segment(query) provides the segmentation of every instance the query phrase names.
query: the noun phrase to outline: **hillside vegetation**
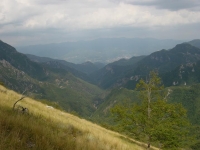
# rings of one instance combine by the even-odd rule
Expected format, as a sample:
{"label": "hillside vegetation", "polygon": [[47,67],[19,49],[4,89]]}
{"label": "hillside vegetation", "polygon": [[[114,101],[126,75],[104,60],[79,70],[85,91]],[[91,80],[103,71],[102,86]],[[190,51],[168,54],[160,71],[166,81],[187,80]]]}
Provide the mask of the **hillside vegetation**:
{"label": "hillside vegetation", "polygon": [[[185,141],[190,148],[195,150],[199,150],[200,138],[199,134],[200,124],[200,84],[193,84],[195,85],[187,86],[188,85],[180,86],[175,86],[167,87],[163,90],[166,92],[167,96],[167,102],[170,104],[181,104],[187,111],[187,115],[190,122],[192,126],[190,128],[190,135],[192,135],[194,139],[186,141]],[[140,92],[133,90],[129,90],[125,88],[116,88],[111,91],[111,93],[105,98],[105,102],[100,105],[97,110],[92,116],[92,120],[101,124],[105,126],[124,133],[131,136],[131,137],[138,138],[130,134],[130,131],[125,132],[125,131],[119,128],[117,123],[114,122],[112,115],[110,111],[111,109],[117,105],[120,105],[129,106],[134,103],[140,105],[141,101],[138,96]],[[144,139],[139,139],[142,140]]]}
{"label": "hillside vegetation", "polygon": [[96,109],[96,105],[98,105],[103,97],[105,92],[101,89],[96,86],[89,83],[83,80],[83,78],[86,79],[85,74],[78,71],[54,61],[44,64],[40,64],[36,62],[31,61],[26,55],[17,52],[15,48],[1,41],[0,42],[0,81],[8,88],[16,91],[21,92],[28,88],[29,96],[38,99],[47,99],[59,103],[62,108],[69,112],[74,112],[81,116],[87,117],[91,115]]}
{"label": "hillside vegetation", "polygon": [[[187,86],[174,86],[168,87],[164,89],[168,94],[168,95],[167,99],[169,103],[181,103],[187,111],[188,117],[189,118],[191,123],[198,125],[200,125],[200,84],[193,84],[195,85]],[[105,99],[105,103],[104,101],[98,108],[93,115],[93,119],[99,122],[107,122],[102,120],[104,120],[108,119],[110,122],[110,110],[114,105],[126,102],[130,102],[139,103],[140,101],[138,96],[139,92],[134,90],[130,90],[125,88],[114,88],[110,93]]]}
{"label": "hillside vegetation", "polygon": [[16,104],[20,105],[29,109],[29,113],[22,114],[20,111],[12,110],[12,107],[15,101],[19,99],[22,96],[1,86],[0,87],[0,138],[0,150],[13,150],[18,149],[23,150],[27,149],[44,150],[46,149],[51,150],[59,149],[58,150],[96,150],[128,150],[132,149],[137,150],[143,150],[142,143],[127,138],[119,134],[105,129],[95,124],[93,124],[85,120],[72,115],[53,108],[50,108],[46,105],[32,99],[26,98]]}

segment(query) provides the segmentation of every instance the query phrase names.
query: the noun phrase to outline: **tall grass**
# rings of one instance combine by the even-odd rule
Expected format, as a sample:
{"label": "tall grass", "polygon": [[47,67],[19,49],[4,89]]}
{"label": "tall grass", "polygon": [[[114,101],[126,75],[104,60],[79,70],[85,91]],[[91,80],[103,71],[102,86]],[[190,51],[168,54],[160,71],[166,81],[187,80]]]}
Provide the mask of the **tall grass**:
{"label": "tall grass", "polygon": [[46,107],[46,105],[32,99],[26,98],[19,102],[19,104],[29,109],[29,114],[23,114],[12,110],[12,107],[15,101],[22,96],[12,91],[8,90],[2,86],[0,86],[0,150],[25,150],[29,149],[38,150],[142,150],[146,148],[139,146],[143,144],[131,139],[128,139],[123,136],[119,134],[105,129],[97,125],[72,115],[56,109],[51,109]]}

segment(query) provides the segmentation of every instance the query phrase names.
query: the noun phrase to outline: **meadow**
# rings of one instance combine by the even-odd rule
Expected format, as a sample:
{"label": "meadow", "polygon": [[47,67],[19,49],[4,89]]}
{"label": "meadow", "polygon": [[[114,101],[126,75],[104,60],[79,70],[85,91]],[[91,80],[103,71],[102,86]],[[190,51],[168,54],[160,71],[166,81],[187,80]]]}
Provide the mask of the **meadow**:
{"label": "meadow", "polygon": [[0,150],[16,150],[18,149],[23,150],[27,149],[40,150],[144,150],[146,145],[146,144],[137,141],[129,138],[116,132],[111,131],[91,122],[60,110],[50,107],[45,104],[27,97],[26,97],[21,101],[17,103],[16,107],[20,105],[29,109],[29,113],[22,113],[21,111],[12,109],[13,105],[16,101],[23,96],[13,91],[9,90],[2,86],[0,86]]}

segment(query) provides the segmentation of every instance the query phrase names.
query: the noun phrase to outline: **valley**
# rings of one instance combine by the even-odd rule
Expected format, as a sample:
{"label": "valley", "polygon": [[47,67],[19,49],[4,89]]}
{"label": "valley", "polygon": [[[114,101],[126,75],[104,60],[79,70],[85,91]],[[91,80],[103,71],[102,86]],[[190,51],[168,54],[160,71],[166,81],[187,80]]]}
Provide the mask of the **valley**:
{"label": "valley", "polygon": [[[136,85],[141,79],[146,80],[149,76],[149,72],[153,70],[157,72],[161,78],[162,83],[165,87],[164,92],[167,92],[167,99],[168,103],[173,104],[180,103],[187,111],[188,119],[195,128],[194,130],[197,131],[200,125],[199,119],[200,113],[200,97],[199,93],[200,85],[200,40],[195,40],[185,43],[177,43],[177,45],[168,50],[164,49],[152,53],[148,55],[134,56],[128,59],[121,59],[108,64],[88,62],[77,64],[64,60],[19,53],[15,48],[8,44],[0,40],[0,83],[9,89],[18,92],[19,94],[26,90],[24,94],[28,97],[33,98],[40,102],[52,105],[64,111],[99,124],[107,128],[124,133],[116,127],[111,115],[110,109],[119,104],[127,103],[140,103],[139,92],[135,90]],[[198,137],[188,146],[195,147],[199,144],[200,139]],[[137,138],[126,133],[125,134],[132,138]],[[157,143],[152,144],[158,147]],[[148,142],[144,140],[143,142]]]}
{"label": "valley", "polygon": [[0,7],[0,150],[200,150],[200,13],[200,0],[180,0],[176,1],[156,0],[74,0],[1,0]]}

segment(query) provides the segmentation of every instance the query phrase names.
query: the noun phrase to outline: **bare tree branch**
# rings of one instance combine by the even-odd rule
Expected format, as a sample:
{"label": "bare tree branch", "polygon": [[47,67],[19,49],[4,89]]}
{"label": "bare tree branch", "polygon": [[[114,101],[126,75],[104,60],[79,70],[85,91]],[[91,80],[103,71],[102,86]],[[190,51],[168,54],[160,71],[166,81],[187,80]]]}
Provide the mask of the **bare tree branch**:
{"label": "bare tree branch", "polygon": [[[17,103],[27,97],[24,95],[28,90],[31,90],[33,85],[28,86],[30,87],[26,87],[26,89],[22,92],[21,96],[22,95],[20,99],[19,99],[13,104],[13,108],[11,109],[15,110],[15,107]],[[22,106],[18,106],[17,110],[18,109],[20,108],[22,110],[19,110],[23,113],[28,113],[28,108],[26,108]]]}
{"label": "bare tree branch", "polygon": [[15,109],[15,105],[20,101],[24,99],[26,97],[21,97],[20,99],[15,102],[13,106],[13,111]]}
{"label": "bare tree branch", "polygon": [[22,93],[22,95],[20,99],[15,102],[13,106],[13,111],[15,109],[15,105],[20,101],[24,99],[25,97],[23,94],[27,91],[27,87]]}

